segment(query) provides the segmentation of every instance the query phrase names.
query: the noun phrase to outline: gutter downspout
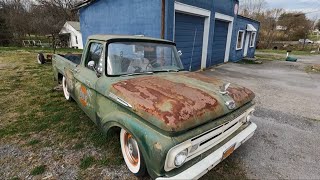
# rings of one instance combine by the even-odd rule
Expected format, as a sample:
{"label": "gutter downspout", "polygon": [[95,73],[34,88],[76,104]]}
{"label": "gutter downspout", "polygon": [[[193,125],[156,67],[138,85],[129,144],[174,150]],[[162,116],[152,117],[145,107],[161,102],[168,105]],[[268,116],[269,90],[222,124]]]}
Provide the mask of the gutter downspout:
{"label": "gutter downspout", "polygon": [[165,39],[165,0],[162,0],[161,15],[161,39]]}

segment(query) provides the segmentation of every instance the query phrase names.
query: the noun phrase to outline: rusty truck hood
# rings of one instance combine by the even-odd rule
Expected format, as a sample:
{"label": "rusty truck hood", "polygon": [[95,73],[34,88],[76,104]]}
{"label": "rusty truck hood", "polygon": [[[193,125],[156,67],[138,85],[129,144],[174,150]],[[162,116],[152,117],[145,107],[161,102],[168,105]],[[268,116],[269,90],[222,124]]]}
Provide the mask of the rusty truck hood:
{"label": "rusty truck hood", "polygon": [[[173,132],[177,132],[189,129],[215,119],[229,113],[247,103],[253,99],[255,95],[250,89],[233,84],[231,84],[227,90],[229,94],[223,95],[220,92],[220,88],[223,84],[223,82],[215,78],[206,76],[199,73],[183,72],[178,73],[161,73],[152,75],[129,77],[126,79],[122,79],[112,84],[111,83],[110,92],[120,98],[128,104],[131,110],[144,119],[154,125],[163,130]],[[236,107],[231,110],[225,105],[229,100],[234,100]]]}

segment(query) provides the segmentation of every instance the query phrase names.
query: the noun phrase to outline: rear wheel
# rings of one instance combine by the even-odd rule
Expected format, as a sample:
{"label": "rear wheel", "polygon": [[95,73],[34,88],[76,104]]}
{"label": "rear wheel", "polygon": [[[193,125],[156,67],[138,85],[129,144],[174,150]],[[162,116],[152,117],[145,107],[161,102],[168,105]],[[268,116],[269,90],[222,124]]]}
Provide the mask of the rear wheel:
{"label": "rear wheel", "polygon": [[63,76],[62,80],[63,92],[66,100],[70,101],[71,99],[70,94],[68,90],[67,81],[65,77]]}
{"label": "rear wheel", "polygon": [[44,56],[43,53],[38,53],[37,58],[37,62],[40,64],[44,64],[46,61]]}
{"label": "rear wheel", "polygon": [[130,133],[123,129],[121,129],[120,136],[121,149],[122,151],[123,157],[128,168],[133,174],[139,177],[144,176],[146,172],[146,168],[143,156],[135,139]]}

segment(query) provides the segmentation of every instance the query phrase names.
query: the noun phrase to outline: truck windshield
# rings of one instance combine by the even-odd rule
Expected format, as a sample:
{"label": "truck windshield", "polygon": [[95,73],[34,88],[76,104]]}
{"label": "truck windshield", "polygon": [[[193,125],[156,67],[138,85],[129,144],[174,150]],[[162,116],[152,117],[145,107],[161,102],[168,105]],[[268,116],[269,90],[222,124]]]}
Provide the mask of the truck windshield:
{"label": "truck windshield", "polygon": [[107,68],[108,75],[130,75],[148,73],[170,71],[168,72],[182,70],[184,69],[176,49],[174,45],[157,43],[147,42],[115,42],[108,45]]}

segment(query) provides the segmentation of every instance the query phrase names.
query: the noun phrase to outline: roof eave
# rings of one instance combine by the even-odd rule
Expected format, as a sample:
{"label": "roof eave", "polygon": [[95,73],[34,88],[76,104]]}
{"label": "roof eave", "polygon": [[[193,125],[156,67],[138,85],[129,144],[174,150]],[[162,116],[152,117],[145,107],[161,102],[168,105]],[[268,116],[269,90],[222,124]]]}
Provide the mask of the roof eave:
{"label": "roof eave", "polygon": [[78,10],[89,5],[95,1],[97,0],[83,0],[85,1],[76,4],[72,9],[74,11]]}

